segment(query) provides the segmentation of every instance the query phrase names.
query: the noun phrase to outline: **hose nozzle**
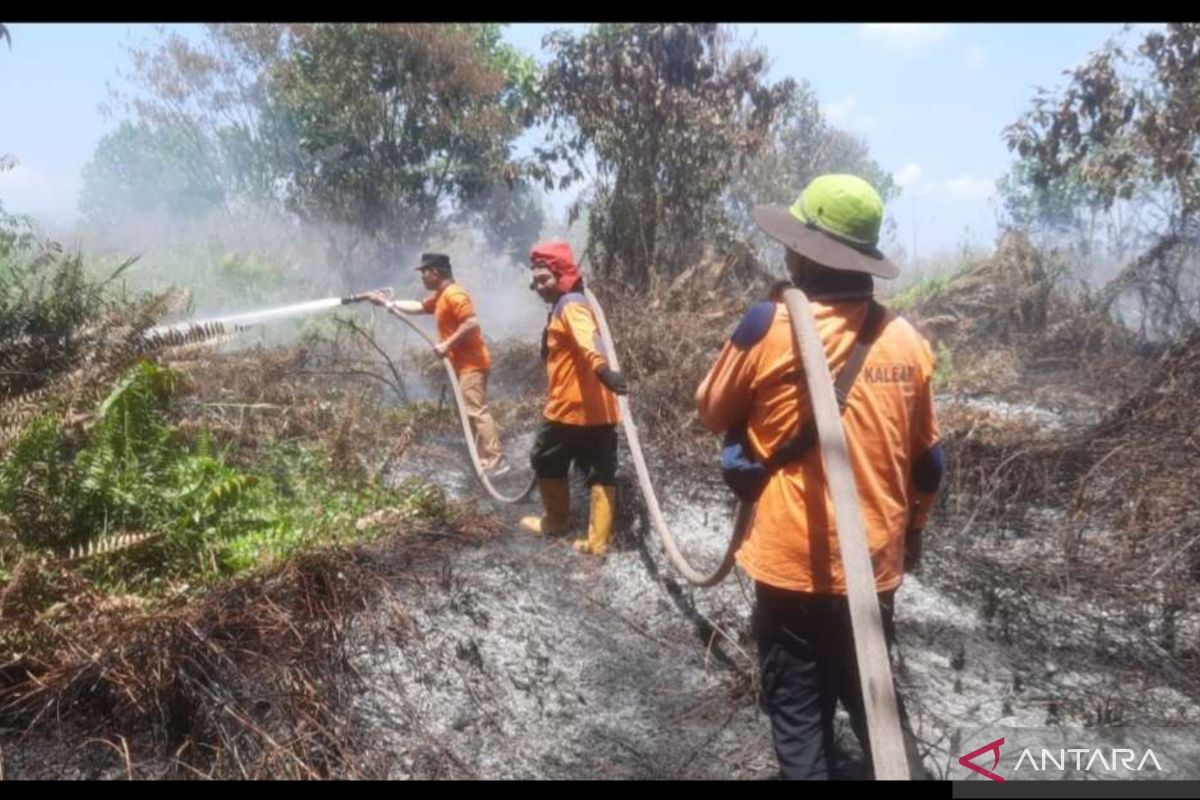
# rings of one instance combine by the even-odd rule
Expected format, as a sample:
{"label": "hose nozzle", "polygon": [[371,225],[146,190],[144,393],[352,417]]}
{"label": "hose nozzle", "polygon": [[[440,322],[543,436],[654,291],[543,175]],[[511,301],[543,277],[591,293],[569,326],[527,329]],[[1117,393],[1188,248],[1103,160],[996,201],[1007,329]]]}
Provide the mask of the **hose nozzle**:
{"label": "hose nozzle", "polygon": [[344,305],[365,301],[367,295],[377,293],[383,293],[390,297],[394,294],[394,288],[389,286],[350,295],[342,298],[340,302]]}

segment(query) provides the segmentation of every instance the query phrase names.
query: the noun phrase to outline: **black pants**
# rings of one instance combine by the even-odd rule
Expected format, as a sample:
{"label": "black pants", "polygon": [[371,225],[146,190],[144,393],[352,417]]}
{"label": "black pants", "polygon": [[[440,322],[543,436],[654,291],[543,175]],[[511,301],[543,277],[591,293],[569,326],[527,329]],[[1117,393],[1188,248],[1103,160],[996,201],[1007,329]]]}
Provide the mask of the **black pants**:
{"label": "black pants", "polygon": [[587,486],[599,485],[616,486],[617,454],[617,434],[615,425],[582,426],[570,425],[544,420],[537,434],[531,457],[532,468],[539,479],[568,477],[572,460],[585,473]]}
{"label": "black pants", "polygon": [[[826,779],[839,777],[836,771],[833,717],[839,699],[848,711],[854,731],[870,764],[870,750],[854,647],[848,600],[845,596],[814,595],[780,589],[756,582],[756,601],[753,624],[758,646],[760,675],[764,707],[770,718],[773,740],[783,779]],[[886,640],[889,651],[894,639],[894,591],[878,594]],[[902,703],[900,712],[911,769],[921,769]]]}

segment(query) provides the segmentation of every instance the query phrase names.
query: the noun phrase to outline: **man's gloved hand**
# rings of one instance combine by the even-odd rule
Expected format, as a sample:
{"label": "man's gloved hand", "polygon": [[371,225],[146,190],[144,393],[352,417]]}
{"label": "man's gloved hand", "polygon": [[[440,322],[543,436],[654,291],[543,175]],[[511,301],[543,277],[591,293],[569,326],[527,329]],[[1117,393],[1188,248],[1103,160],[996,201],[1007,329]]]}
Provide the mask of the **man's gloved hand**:
{"label": "man's gloved hand", "polygon": [[905,533],[905,543],[904,566],[905,571],[919,574],[921,569],[922,549],[922,536],[923,532],[921,528],[908,527]]}
{"label": "man's gloved hand", "polygon": [[627,385],[624,377],[620,372],[612,370],[608,365],[603,365],[596,370],[596,375],[601,382],[612,391],[619,395],[626,395],[628,391]]}

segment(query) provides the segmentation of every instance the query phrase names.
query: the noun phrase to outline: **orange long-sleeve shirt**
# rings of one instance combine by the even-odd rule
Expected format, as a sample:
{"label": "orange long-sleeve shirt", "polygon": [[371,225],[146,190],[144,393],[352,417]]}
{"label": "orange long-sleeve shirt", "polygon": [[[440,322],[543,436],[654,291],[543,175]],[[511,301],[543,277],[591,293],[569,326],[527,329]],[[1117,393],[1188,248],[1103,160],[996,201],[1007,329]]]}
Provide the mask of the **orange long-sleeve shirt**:
{"label": "orange long-sleeve shirt", "polygon": [[549,316],[544,336],[544,353],[548,382],[548,397],[543,416],[548,420],[573,425],[591,425],[614,424],[620,420],[616,395],[598,380],[595,369],[607,364],[605,345],[601,340],[595,319],[585,296],[580,293],[568,293],[558,300]]}

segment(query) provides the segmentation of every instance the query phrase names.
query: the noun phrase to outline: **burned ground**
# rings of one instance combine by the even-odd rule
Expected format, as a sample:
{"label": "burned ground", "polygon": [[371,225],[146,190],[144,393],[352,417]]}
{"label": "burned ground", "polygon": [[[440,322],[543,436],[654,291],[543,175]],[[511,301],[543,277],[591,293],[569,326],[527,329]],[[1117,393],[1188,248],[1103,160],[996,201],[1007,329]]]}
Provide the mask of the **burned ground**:
{"label": "burned ground", "polygon": [[[401,407],[380,379],[351,379],[335,392],[328,352],[266,350],[180,357],[178,366],[203,379],[176,409],[181,426],[204,410],[206,427],[247,454],[259,440],[312,436],[327,443],[331,469],[351,467],[383,482],[435,484],[455,511],[420,522],[399,508],[363,513],[356,526],[378,532],[373,540],[323,548],[167,604],[99,594],[66,566],[16,569],[0,596],[2,619],[58,632],[38,660],[6,660],[0,704],[0,759],[5,777],[190,777],[769,778],[775,774],[767,722],[757,704],[755,649],[749,626],[752,588],[738,573],[713,590],[693,590],[672,573],[650,529],[623,450],[615,551],[602,563],[575,554],[568,537],[547,539],[520,532],[515,522],[537,506],[495,507],[476,486],[446,403]],[[975,310],[954,299],[976,293],[953,283],[911,313],[959,363],[1006,365],[990,391],[977,368],[944,384],[937,401],[952,468],[927,535],[926,564],[898,591],[896,672],[930,774],[953,778],[962,735],[1000,724],[1033,726],[1194,725],[1200,718],[1196,663],[1200,626],[1195,600],[1194,339],[1145,362],[1110,343],[1100,350],[1087,335],[1063,345],[1068,330],[1107,330],[1093,319],[1065,326],[1066,301],[1030,288],[1043,273],[1026,264],[1023,280]],[[720,557],[729,525],[730,497],[714,473],[715,441],[700,431],[683,399],[736,319],[739,305],[691,302],[711,290],[699,288],[656,306],[653,316],[612,313],[665,511],[687,554],[707,564]],[[494,404],[521,484],[537,406],[536,355],[527,343],[497,350],[497,363],[521,378],[497,380]],[[1046,361],[1030,343],[1053,328],[1060,353],[1107,354],[1150,379],[1097,386],[1095,360]],[[573,530],[584,530],[586,497],[575,482]],[[853,760],[858,750],[841,717],[841,741]],[[960,323],[936,323],[959,308]],[[991,260],[971,280],[1002,266]],[[360,447],[366,436],[387,447]]]}

